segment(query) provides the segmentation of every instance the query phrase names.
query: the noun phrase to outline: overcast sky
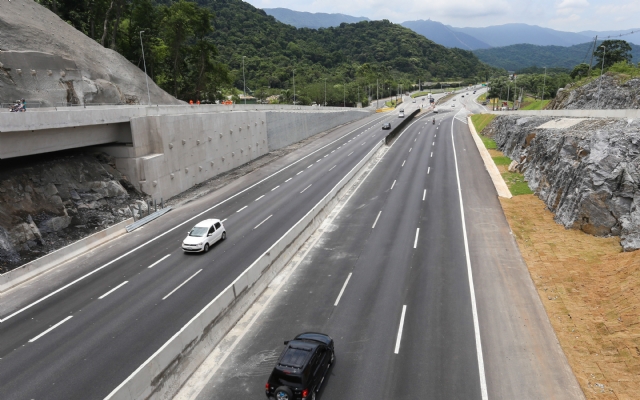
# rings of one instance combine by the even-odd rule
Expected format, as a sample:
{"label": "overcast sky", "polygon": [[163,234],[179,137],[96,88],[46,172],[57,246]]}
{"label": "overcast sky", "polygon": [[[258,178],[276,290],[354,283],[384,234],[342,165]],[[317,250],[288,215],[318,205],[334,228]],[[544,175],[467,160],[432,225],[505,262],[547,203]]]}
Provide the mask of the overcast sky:
{"label": "overcast sky", "polygon": [[510,23],[525,23],[559,30],[576,32],[586,30],[604,31],[609,30],[624,30],[640,27],[640,0],[459,0],[406,0],[399,2],[383,0],[248,0],[249,3],[259,8],[272,8],[281,7],[300,11],[334,13],[339,13],[356,16],[363,16],[372,19],[388,19],[396,23],[420,19],[430,19],[458,27],[480,27]]}

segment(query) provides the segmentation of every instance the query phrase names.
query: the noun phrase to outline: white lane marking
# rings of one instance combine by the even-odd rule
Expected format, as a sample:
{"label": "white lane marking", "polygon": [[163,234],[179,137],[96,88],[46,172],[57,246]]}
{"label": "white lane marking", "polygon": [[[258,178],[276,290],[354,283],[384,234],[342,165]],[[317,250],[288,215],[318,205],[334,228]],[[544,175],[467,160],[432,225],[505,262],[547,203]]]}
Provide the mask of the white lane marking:
{"label": "white lane marking", "polygon": [[421,200],[425,201],[426,195],[426,189],[424,189],[423,195],[423,199]]}
{"label": "white lane marking", "polygon": [[397,337],[395,349],[395,354],[398,354],[399,352],[401,340],[403,329],[404,322],[406,311],[406,305],[403,305],[403,307]]}
{"label": "white lane marking", "polygon": [[482,398],[484,400],[488,400],[488,394],[483,357],[479,324],[472,271],[468,243],[464,213],[464,208],[461,189],[458,166],[453,133],[453,123],[452,121],[451,130],[452,142],[454,157],[457,183],[458,187],[463,233],[465,251],[468,276],[472,309],[477,354],[479,370],[479,374]]}
{"label": "white lane marking", "polygon": [[269,219],[273,216],[271,215],[269,216],[257,225],[254,227],[254,231],[256,229]]}
{"label": "white lane marking", "polygon": [[433,153],[432,151],[430,157],[433,157]]}
{"label": "white lane marking", "polygon": [[334,150],[332,151],[330,152],[333,153],[336,151]]}
{"label": "white lane marking", "polygon": [[396,180],[394,180],[390,189],[391,191],[394,187],[396,182]]}
{"label": "white lane marking", "polygon": [[169,257],[170,257],[171,254],[169,254],[155,262],[148,267],[148,269],[152,268],[156,265],[163,261]]}
{"label": "white lane marking", "polygon": [[249,206],[245,206],[243,207],[237,211],[235,212],[238,213],[242,211],[248,207]]}
{"label": "white lane marking", "polygon": [[225,223],[223,222],[227,221],[227,218],[224,219],[220,222]]}
{"label": "white lane marking", "polygon": [[328,154],[323,157],[324,158],[328,157],[328,155],[330,154]]}
{"label": "white lane marking", "polygon": [[279,188],[280,186],[279,185],[277,186],[270,190],[273,191]]}
{"label": "white lane marking", "polygon": [[308,169],[312,167],[314,165],[310,165],[306,168]]}
{"label": "white lane marking", "polygon": [[414,138],[414,142],[416,142],[417,141],[417,137],[415,140]]}
{"label": "white lane marking", "polygon": [[349,274],[334,304],[334,306],[337,306],[345,290],[350,279],[352,275],[352,273],[349,273]]}
{"label": "white lane marking", "polygon": [[407,160],[404,160],[401,166],[402,167],[405,165],[406,161]]}
{"label": "white lane marking", "polygon": [[81,281],[103,269],[135,252],[166,235],[175,230],[207,213],[232,199],[257,186],[287,169],[295,165],[316,153],[330,146],[345,137],[366,125],[384,118],[384,115],[380,117],[364,124],[316,150],[284,167],[250,186],[232,195],[216,204],[162,233],[142,244],[95,269],[58,289],[21,308],[4,318],[0,319],[0,323],[6,321],[32,307]]}
{"label": "white lane marking", "polygon": [[299,175],[305,171],[301,171],[297,173],[296,176]]}
{"label": "white lane marking", "polygon": [[266,196],[264,195],[262,195],[255,200],[253,201],[258,201],[264,197]]}
{"label": "white lane marking", "polygon": [[187,279],[172,291],[164,297],[161,299],[164,300],[170,296],[184,285],[194,277],[202,271],[202,269],[199,270]]}
{"label": "white lane marking", "polygon": [[337,165],[335,165],[330,169],[329,170],[329,171],[333,170]]}
{"label": "white lane marking", "polygon": [[435,145],[435,142],[432,142],[432,146]]}
{"label": "white lane marking", "polygon": [[412,148],[410,148],[409,152],[411,152]]}
{"label": "white lane marking", "polygon": [[365,145],[366,143],[367,142],[363,142],[363,144],[361,146]]}
{"label": "white lane marking", "polygon": [[300,194],[304,193],[311,185],[312,187],[312,184],[309,185],[300,192]]}
{"label": "white lane marking", "polygon": [[414,249],[417,248],[417,244],[419,235],[420,228],[417,228],[416,233],[415,239],[414,242]]}
{"label": "white lane marking", "polygon": [[286,180],[285,183],[286,183],[293,179],[294,178],[290,178]]}
{"label": "white lane marking", "polygon": [[428,167],[428,175],[430,172],[430,167]]}
{"label": "white lane marking", "polygon": [[436,135],[435,133],[434,138],[437,137],[437,133]]}
{"label": "white lane marking", "polygon": [[110,294],[124,285],[128,283],[128,281],[125,281],[120,284],[107,292],[98,298],[98,299],[102,299],[106,297]]}
{"label": "white lane marking", "polygon": [[51,331],[61,325],[65,322],[72,318],[72,316],[69,316],[64,319],[51,327],[40,334],[33,338],[28,341],[29,343],[33,342],[37,340]]}
{"label": "white lane marking", "polygon": [[316,161],[316,163],[322,161],[322,159],[320,159]]}
{"label": "white lane marking", "polygon": [[374,229],[381,214],[381,212],[380,210],[376,218],[372,227],[372,229]]}

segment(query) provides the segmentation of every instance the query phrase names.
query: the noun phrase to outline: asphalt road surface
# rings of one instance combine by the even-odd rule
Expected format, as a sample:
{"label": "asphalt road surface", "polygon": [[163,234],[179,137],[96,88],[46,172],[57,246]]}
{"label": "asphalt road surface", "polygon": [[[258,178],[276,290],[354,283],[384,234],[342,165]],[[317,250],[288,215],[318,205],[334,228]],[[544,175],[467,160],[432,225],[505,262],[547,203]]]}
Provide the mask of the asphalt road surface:
{"label": "asphalt road surface", "polygon": [[254,323],[245,327],[240,340],[207,382],[189,382],[199,399],[256,399],[264,397],[264,385],[285,341],[304,331],[319,331],[333,336],[336,347],[336,361],[319,394],[319,399],[580,399],[584,397],[559,346],[503,214],[494,189],[466,125],[467,109],[477,106],[472,99],[459,97],[441,106],[434,126],[429,114],[408,127],[378,163],[306,257],[263,310],[258,310]]}
{"label": "asphalt road surface", "polygon": [[[340,128],[307,146],[242,178],[223,188],[176,210],[138,230],[68,263],[3,295],[0,316],[0,399],[100,399],[105,397],[302,217],[389,132],[380,130],[384,122],[398,123],[397,112],[374,115]],[[194,224],[208,218],[223,218],[228,235],[227,240],[214,245],[207,255],[182,254],[181,242]],[[404,106],[407,112],[419,105],[411,103]]]}

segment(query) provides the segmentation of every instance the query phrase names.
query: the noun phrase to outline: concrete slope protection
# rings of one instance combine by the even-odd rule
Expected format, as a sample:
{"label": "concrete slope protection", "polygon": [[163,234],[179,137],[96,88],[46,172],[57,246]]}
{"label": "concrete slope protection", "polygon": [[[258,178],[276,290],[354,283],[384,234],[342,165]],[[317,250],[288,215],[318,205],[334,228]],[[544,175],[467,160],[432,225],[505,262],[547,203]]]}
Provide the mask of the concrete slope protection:
{"label": "concrete slope protection", "polygon": [[[30,288],[19,287],[4,295],[0,331],[3,341],[0,345],[0,398],[103,398],[123,381],[231,283],[250,265],[297,222],[367,154],[383,138],[382,123],[398,117],[396,113],[373,116],[349,126],[342,127],[323,138],[323,146],[303,149],[276,170],[256,171],[230,187],[190,203],[126,236],[126,241],[118,240],[102,251],[74,260],[74,268],[50,276],[53,284],[40,279],[30,283]],[[183,254],[180,245],[188,230],[199,220],[213,217],[223,219],[228,235],[226,240],[213,246],[209,253],[199,255]]]}
{"label": "concrete slope protection", "polygon": [[[77,30],[44,7],[32,0],[13,0],[0,2],[0,67],[0,103],[8,103],[24,97],[30,103],[44,106],[79,105],[104,103],[111,104],[149,104],[145,73],[115,51],[104,47]],[[152,104],[184,104],[160,88],[149,78],[149,94]]]}
{"label": "concrete slope protection", "polygon": [[[437,125],[431,124],[431,116],[419,119],[399,137],[290,277],[248,330],[234,333],[245,334],[195,399],[199,400],[214,398],[258,398],[263,395],[264,385],[285,341],[303,331],[319,331],[331,335],[336,343],[336,361],[317,398],[322,399],[433,398],[444,399],[580,399],[584,398],[561,350],[504,217],[494,189],[466,125],[449,112],[437,116]],[[468,264],[472,270],[486,389],[484,393],[470,287]],[[466,222],[469,256],[466,261],[462,219]]]}

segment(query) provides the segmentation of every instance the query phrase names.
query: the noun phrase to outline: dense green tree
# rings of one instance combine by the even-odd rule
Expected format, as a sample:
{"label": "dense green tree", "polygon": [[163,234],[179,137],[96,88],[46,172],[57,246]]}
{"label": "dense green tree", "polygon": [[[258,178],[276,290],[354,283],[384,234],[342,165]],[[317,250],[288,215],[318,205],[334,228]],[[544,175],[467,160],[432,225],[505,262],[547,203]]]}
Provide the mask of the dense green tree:
{"label": "dense green tree", "polygon": [[570,74],[571,79],[581,78],[587,76],[588,73],[590,68],[588,64],[585,63],[581,63],[574,67]]}
{"label": "dense green tree", "polygon": [[628,42],[621,40],[605,40],[597,47],[593,54],[596,58],[598,66],[602,66],[604,61],[604,68],[607,68],[618,62],[626,61],[630,63],[632,58],[631,53],[632,49]]}

